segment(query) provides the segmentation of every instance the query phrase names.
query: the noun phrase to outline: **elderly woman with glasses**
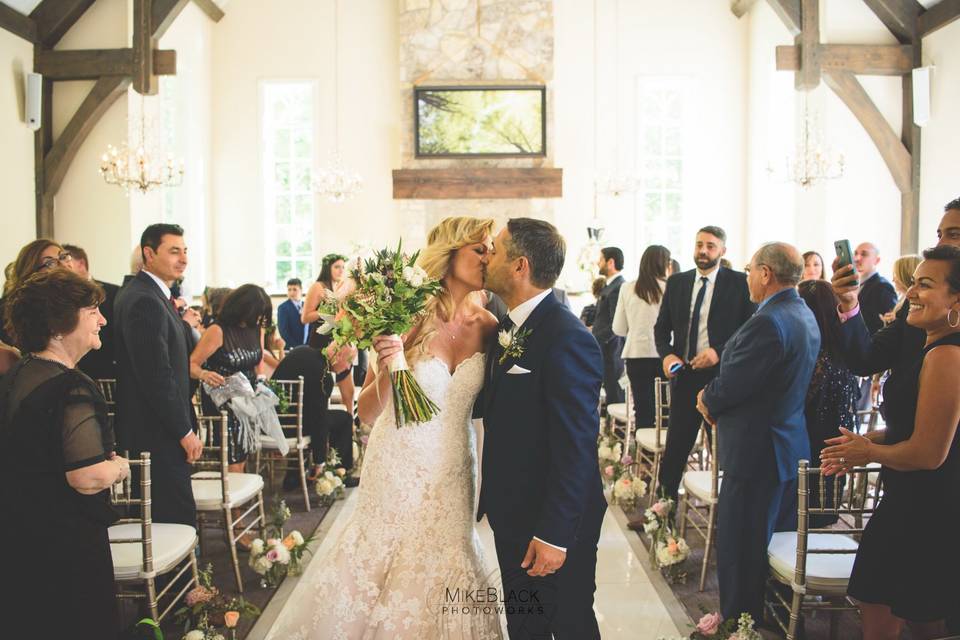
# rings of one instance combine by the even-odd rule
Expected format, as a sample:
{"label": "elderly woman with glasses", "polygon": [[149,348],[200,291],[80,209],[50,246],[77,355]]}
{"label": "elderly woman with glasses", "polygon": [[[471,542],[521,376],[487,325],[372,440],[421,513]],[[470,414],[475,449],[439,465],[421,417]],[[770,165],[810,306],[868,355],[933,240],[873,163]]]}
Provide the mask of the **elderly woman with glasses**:
{"label": "elderly woman with glasses", "polygon": [[[74,271],[72,256],[58,243],[49,239],[42,238],[33,241],[22,247],[13,263],[6,268],[6,280],[3,290],[3,295],[0,299],[0,318],[2,318],[6,301],[10,293],[22,282],[31,275],[39,271],[61,266]],[[0,342],[16,346],[2,322],[0,322]]]}

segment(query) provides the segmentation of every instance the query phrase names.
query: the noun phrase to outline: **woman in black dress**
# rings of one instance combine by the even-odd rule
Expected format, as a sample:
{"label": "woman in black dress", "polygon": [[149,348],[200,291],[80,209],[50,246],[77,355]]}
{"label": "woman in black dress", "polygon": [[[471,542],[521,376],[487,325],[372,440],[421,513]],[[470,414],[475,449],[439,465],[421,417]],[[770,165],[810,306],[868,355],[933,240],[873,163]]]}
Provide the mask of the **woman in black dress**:
{"label": "woman in black dress", "polygon": [[[191,377],[214,387],[222,385],[225,378],[241,372],[255,389],[257,382],[258,367],[263,357],[263,329],[270,324],[272,317],[272,304],[269,297],[261,287],[248,283],[232,291],[226,298],[214,324],[207,328],[191,355],[190,362]],[[250,450],[245,444],[240,422],[227,405],[223,405],[228,413],[228,459],[231,472],[242,473]],[[202,392],[203,415],[218,415],[220,410],[206,393]]]}
{"label": "woman in black dress", "polygon": [[75,366],[90,349],[100,348],[99,330],[106,322],[98,309],[105,292],[95,283],[60,267],[31,275],[9,292],[5,309],[6,325],[26,354],[3,379],[0,390],[0,508],[7,518],[0,530],[0,548],[6,549],[5,574],[9,583],[3,597],[4,637],[115,638],[119,628],[111,555],[106,528],[118,519],[109,502],[109,487],[130,475],[128,461],[114,454],[114,436],[107,418],[106,403],[94,383]]}
{"label": "woman in black dress", "polygon": [[960,378],[956,375],[960,367],[960,248],[941,246],[924,252],[924,260],[917,268],[915,282],[907,292],[910,309],[907,322],[926,331],[927,339],[922,358],[913,365],[896,369],[884,386],[887,429],[860,436],[846,429],[822,451],[822,465],[827,474],[842,472],[846,468],[874,462],[881,463],[884,494],[863,535],[847,591],[860,604],[865,640],[898,638],[905,622],[909,623],[914,638],[939,638],[946,635],[945,619],[958,605],[956,579],[960,571],[960,550],[956,543],[960,517]]}

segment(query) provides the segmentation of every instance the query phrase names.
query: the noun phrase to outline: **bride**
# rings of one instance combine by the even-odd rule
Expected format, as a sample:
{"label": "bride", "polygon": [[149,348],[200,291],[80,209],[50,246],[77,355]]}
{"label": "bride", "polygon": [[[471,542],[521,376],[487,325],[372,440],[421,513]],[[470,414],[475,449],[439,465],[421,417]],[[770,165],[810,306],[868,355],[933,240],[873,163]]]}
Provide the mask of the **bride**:
{"label": "bride", "polygon": [[[500,639],[501,631],[497,607],[465,600],[465,592],[484,593],[500,584],[486,568],[474,522],[474,507],[477,478],[477,447],[471,416],[475,400],[483,384],[485,344],[497,327],[497,319],[482,307],[482,286],[493,220],[464,217],[445,218],[431,232],[417,263],[433,278],[442,279],[443,292],[430,301],[423,320],[401,340],[388,337],[376,338],[377,364],[369,369],[359,401],[359,416],[365,424],[374,424],[366,452],[356,509],[328,554],[314,559],[267,636],[268,640],[373,639]],[[441,409],[430,422],[396,428],[388,366],[401,350],[405,351],[411,370],[424,391]]]}

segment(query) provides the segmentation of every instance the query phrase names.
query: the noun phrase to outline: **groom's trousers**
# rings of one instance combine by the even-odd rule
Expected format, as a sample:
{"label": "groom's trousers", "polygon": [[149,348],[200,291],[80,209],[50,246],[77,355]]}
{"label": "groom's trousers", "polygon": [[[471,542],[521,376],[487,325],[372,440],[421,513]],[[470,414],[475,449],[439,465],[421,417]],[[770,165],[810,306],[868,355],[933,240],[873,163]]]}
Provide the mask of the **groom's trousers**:
{"label": "groom's trousers", "polygon": [[520,566],[531,540],[531,536],[513,536],[495,532],[495,541],[503,586],[502,597],[507,619],[510,640],[592,640],[600,638],[598,624],[593,610],[598,541],[605,504],[599,514],[586,514],[580,529],[580,535],[574,547],[568,549],[565,563],[556,573],[543,577],[531,577]]}

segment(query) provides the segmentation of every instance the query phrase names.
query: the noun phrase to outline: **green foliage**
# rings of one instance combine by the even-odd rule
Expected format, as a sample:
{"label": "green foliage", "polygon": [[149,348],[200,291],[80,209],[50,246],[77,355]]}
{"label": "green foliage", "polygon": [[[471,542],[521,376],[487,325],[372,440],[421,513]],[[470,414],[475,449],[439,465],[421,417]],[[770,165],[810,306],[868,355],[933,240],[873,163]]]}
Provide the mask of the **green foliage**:
{"label": "green foliage", "polygon": [[530,154],[543,153],[542,138],[543,115],[540,90],[497,90],[451,91],[428,91],[419,93],[419,149],[421,154],[430,155],[455,154]]}
{"label": "green foliage", "polygon": [[282,414],[286,413],[289,407],[289,398],[283,386],[279,381],[268,379],[263,382],[278,398],[278,403],[276,410],[278,414]]}

